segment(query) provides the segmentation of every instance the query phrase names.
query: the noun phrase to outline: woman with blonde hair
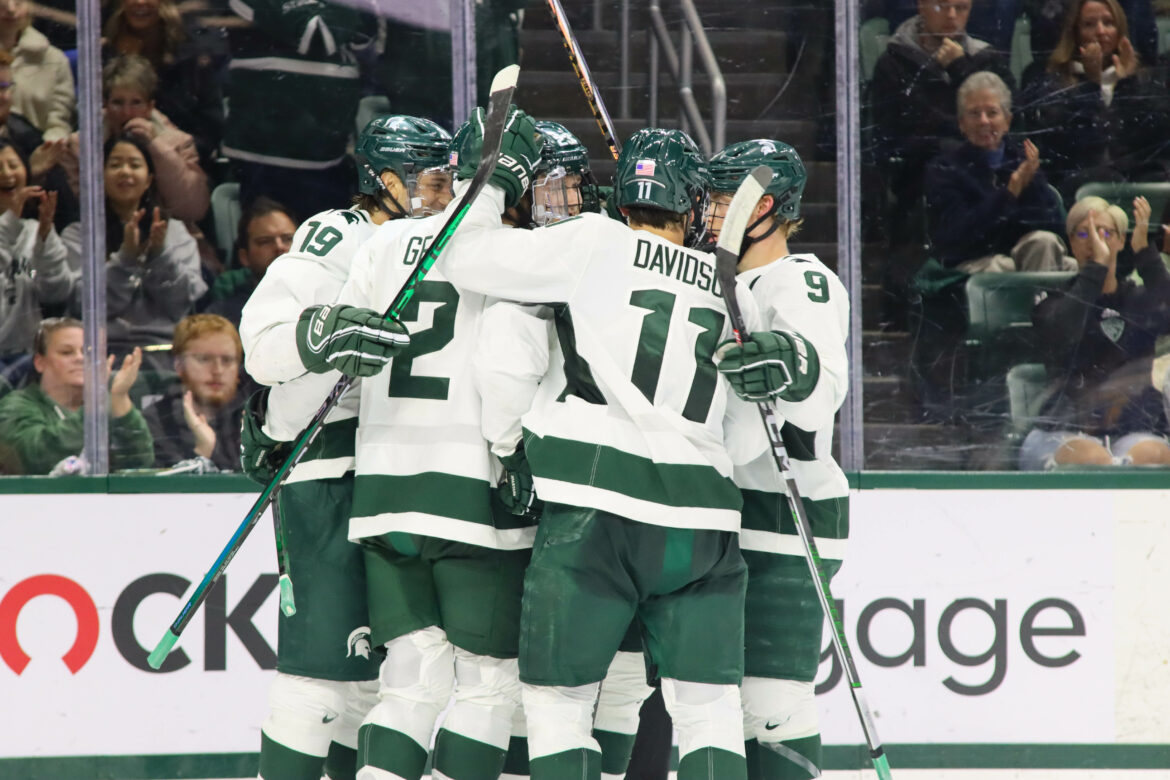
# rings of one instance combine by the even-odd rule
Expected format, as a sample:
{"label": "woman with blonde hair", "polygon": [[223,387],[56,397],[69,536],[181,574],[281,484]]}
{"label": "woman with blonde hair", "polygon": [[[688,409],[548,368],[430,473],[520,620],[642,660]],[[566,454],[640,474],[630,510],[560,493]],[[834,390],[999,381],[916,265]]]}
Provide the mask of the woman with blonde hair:
{"label": "woman with blonde hair", "polygon": [[1036,427],[1026,438],[1019,457],[1022,470],[1039,470],[1060,466],[1128,464],[1170,466],[1170,443],[1167,439],[1168,426],[1160,390],[1166,367],[1154,359],[1157,338],[1170,332],[1170,276],[1155,247],[1147,243],[1151,208],[1145,197],[1134,200],[1135,223],[1131,243],[1141,284],[1117,273],[1118,252],[1124,247],[1129,221],[1124,211],[1100,198],[1090,196],[1075,203],[1067,218],[1069,244],[1080,270],[1065,289],[1048,294],[1033,311],[1038,343],[1044,351],[1049,383]]}
{"label": "woman with blonde hair", "polygon": [[1047,63],[1035,62],[1023,73],[1025,119],[1036,140],[1052,157],[1046,168],[1068,201],[1080,185],[1089,181],[1125,181],[1164,180],[1170,172],[1170,137],[1164,130],[1170,123],[1170,105],[1164,88],[1142,64],[1131,42],[1127,19],[1117,0],[1076,0],[1069,8],[1059,42]]}

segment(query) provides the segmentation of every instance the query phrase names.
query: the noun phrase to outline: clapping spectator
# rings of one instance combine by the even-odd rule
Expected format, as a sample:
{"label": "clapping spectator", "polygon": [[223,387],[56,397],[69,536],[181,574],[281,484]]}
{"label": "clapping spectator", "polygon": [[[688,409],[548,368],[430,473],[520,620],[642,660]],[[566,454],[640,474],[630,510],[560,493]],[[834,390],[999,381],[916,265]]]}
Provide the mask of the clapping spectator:
{"label": "clapping spectator", "polygon": [[0,0],[0,49],[11,54],[13,59],[12,68],[17,84],[12,97],[14,109],[44,134],[44,138],[51,141],[65,137],[72,131],[75,106],[74,82],[68,61],[63,52],[50,44],[45,36],[32,27],[28,3],[24,0]]}
{"label": "clapping spectator", "polygon": [[196,314],[185,318],[175,327],[172,352],[180,383],[143,411],[155,444],[156,466],[167,467],[196,456],[208,458],[221,470],[239,470],[241,420],[245,394],[239,391],[242,345],[236,328],[223,317],[209,314]]}
{"label": "clapping spectator", "polygon": [[202,163],[206,166],[216,154],[222,137],[224,118],[222,88],[228,56],[227,40],[223,29],[183,25],[177,5],[171,0],[115,0],[112,12],[103,29],[105,44],[104,59],[108,60],[119,55],[139,55],[148,60],[158,76],[157,107],[171,121],[193,137]]}
{"label": "clapping spectator", "polygon": [[1093,196],[1076,203],[1068,215],[1069,242],[1080,269],[1066,289],[1049,295],[1038,303],[1033,314],[1049,375],[1048,397],[1041,409],[1041,424],[1027,436],[1020,453],[1021,469],[1037,470],[1062,465],[1108,465],[1113,464],[1170,465],[1170,444],[1166,440],[1167,423],[1159,390],[1163,378],[1154,366],[1155,339],[1170,331],[1170,274],[1147,239],[1151,206],[1141,197],[1134,201],[1135,223],[1131,246],[1142,284],[1117,275],[1117,257],[1124,245],[1128,220],[1123,210]]}
{"label": "clapping spectator", "polygon": [[[104,181],[106,197],[107,294],[108,342],[112,351],[127,352],[133,347],[151,344],[169,344],[175,326],[207,288],[200,273],[200,261],[195,241],[181,222],[167,217],[159,204],[155,183],[155,170],[147,145],[136,136],[122,135],[111,139],[105,143]],[[81,265],[81,240],[80,223],[66,227],[62,237],[69,250],[71,267],[79,270]]]}
{"label": "clapping spectator", "polygon": [[[82,405],[84,386],[84,341],[82,323],[69,317],[42,320],[34,342],[34,367],[40,378],[38,382],[10,393],[0,400],[0,470],[13,474],[48,474],[64,459],[81,455],[84,442]],[[109,388],[110,420],[110,464],[115,469],[150,467],[154,459],[152,442],[145,420],[129,399],[129,390],[137,377],[142,358],[141,351],[136,349],[122,360]],[[115,360],[111,354],[107,363],[107,371],[112,371]]]}
{"label": "clapping spectator", "polygon": [[1128,35],[1127,20],[1116,0],[1079,0],[1071,6],[1059,42],[1047,63],[1033,62],[1023,76],[1027,123],[1051,160],[1046,169],[1067,200],[1087,181],[1117,181],[1166,180],[1170,172],[1170,102],[1164,88],[1141,63]]}
{"label": "clapping spectator", "polygon": [[1076,270],[1076,262],[1065,256],[1064,243],[1060,237],[1062,210],[1059,196],[1050,188],[1040,167],[1040,151],[1029,139],[1021,143],[1007,136],[1011,123],[1011,95],[1005,83],[993,72],[979,72],[967,78],[958,91],[958,124],[966,141],[956,150],[942,154],[929,165],[926,178],[926,198],[934,254],[943,265],[968,272],[1009,271]]}
{"label": "clapping spectator", "polygon": [[958,138],[955,108],[958,87],[970,74],[984,70],[998,73],[1007,85],[1012,83],[1007,57],[985,42],[967,35],[965,31],[973,0],[918,0],[918,14],[902,23],[891,38],[886,51],[877,59],[872,86],[872,103],[877,141],[888,184],[897,200],[891,225],[892,243],[896,247],[915,240],[913,212],[918,208],[922,194],[922,178],[927,163],[940,152],[944,140]]}
{"label": "clapping spectator", "polygon": [[[74,277],[68,266],[66,249],[53,226],[58,194],[29,184],[26,163],[11,143],[0,139],[0,279],[0,368],[6,369],[27,361],[42,315],[42,304],[65,303],[74,289]],[[35,214],[35,218],[23,219],[26,208]]]}
{"label": "clapping spectator", "polygon": [[207,309],[208,313],[221,315],[238,328],[243,307],[273,261],[290,249],[298,225],[283,205],[266,197],[259,197],[244,211],[239,222],[236,244],[237,257],[240,267],[223,273],[214,282],[211,291],[212,303]]}

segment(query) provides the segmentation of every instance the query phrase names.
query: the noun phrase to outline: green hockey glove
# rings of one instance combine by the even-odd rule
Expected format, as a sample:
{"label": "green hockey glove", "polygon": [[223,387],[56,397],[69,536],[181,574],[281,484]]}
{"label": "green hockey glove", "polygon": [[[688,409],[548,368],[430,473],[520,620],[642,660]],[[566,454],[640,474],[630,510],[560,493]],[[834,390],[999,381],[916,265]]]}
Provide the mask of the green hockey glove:
{"label": "green hockey glove", "polygon": [[[540,163],[543,144],[534,122],[528,114],[512,105],[506,121],[498,163],[488,181],[498,186],[506,193],[506,207],[516,206],[531,185],[534,170]],[[484,110],[478,107],[466,123],[456,134],[452,142],[457,176],[462,179],[469,179],[473,177],[482,150]]]}
{"label": "green hockey glove", "polygon": [[241,461],[242,469],[246,476],[265,487],[272,480],[292,449],[292,442],[285,442],[274,440],[263,432],[270,388],[263,388],[249,396],[245,405],[242,420],[241,445]]}
{"label": "green hockey glove", "polygon": [[333,368],[351,377],[372,376],[380,372],[391,359],[410,344],[408,329],[396,320],[386,320],[373,310],[343,305],[319,305],[306,308],[300,316],[296,331],[297,345],[300,358],[306,369],[314,373],[326,373]]}
{"label": "green hockey glove", "polygon": [[499,501],[511,514],[523,517],[533,521],[538,520],[543,510],[544,502],[536,496],[531,470],[522,445],[511,455],[500,457],[500,459],[506,470],[496,489]]}
{"label": "green hockey glove", "polygon": [[731,339],[720,345],[715,354],[716,367],[728,380],[735,394],[745,401],[758,402],[778,397],[786,401],[802,401],[811,394],[819,378],[819,361],[815,348],[798,334],[786,331],[761,331],[751,335],[740,347]]}

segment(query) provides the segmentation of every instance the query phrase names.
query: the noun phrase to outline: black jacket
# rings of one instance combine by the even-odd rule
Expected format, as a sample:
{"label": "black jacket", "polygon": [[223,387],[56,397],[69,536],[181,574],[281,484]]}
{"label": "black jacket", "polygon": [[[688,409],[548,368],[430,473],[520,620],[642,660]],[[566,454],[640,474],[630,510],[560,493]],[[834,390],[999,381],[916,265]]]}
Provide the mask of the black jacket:
{"label": "black jacket", "polygon": [[[963,45],[967,53],[944,68],[916,42],[915,16],[901,25],[876,64],[871,89],[871,101],[879,159],[900,158],[899,174],[909,178],[911,184],[919,181],[927,163],[941,151],[943,140],[961,141],[957,120],[956,103],[958,88],[967,77],[978,71],[992,71],[1001,77],[1011,90],[1014,84],[1007,56],[981,41],[965,36]],[[897,192],[900,182],[890,182]]]}
{"label": "black jacket", "polygon": [[1109,295],[1101,293],[1108,268],[1096,263],[1087,262],[1065,290],[1048,295],[1034,309],[1033,320],[1048,372],[1051,396],[1042,407],[1042,428],[1116,436],[1139,431],[1166,432],[1167,425],[1159,392],[1152,387],[1150,378],[1156,338],[1170,331],[1170,276],[1154,245],[1136,254],[1136,266],[1144,284],[1140,285],[1129,279],[1120,280],[1117,290]]}
{"label": "black jacket", "polygon": [[[154,404],[144,409],[143,414],[155,443],[155,466],[162,468],[170,467],[181,461],[195,457],[195,439],[185,420],[183,412],[183,399],[184,389],[181,384],[172,388]],[[216,435],[216,443],[210,459],[221,471],[240,471],[240,444],[243,407],[247,394],[239,389],[234,398],[220,410],[219,414],[208,420]]]}
{"label": "black jacket", "polygon": [[997,169],[990,168],[985,151],[966,142],[956,150],[937,156],[927,168],[925,187],[927,210],[934,256],[945,266],[952,267],[965,261],[993,254],[1009,254],[1015,243],[1026,233],[1036,230],[1048,230],[1060,235],[1063,231],[1060,197],[1050,188],[1042,171],[1038,171],[1018,199],[1007,190],[1009,179],[1025,158],[1021,145],[1010,138],[1005,141],[1003,164]]}
{"label": "black jacket", "polygon": [[1086,180],[1165,181],[1170,165],[1170,102],[1165,88],[1145,70],[1116,83],[1111,103],[1106,105],[1099,85],[1082,75],[1074,75],[1068,83],[1057,74],[1048,72],[1043,63],[1033,63],[1024,73],[1021,111],[1032,138],[1039,148],[1051,180],[1070,198],[1077,183]]}

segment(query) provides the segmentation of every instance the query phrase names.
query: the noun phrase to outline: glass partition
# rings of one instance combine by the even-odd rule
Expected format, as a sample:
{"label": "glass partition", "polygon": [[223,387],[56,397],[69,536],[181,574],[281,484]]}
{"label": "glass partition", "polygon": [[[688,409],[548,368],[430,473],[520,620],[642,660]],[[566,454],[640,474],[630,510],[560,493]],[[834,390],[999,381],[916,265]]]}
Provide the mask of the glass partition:
{"label": "glass partition", "polygon": [[891,0],[866,4],[858,26],[861,95],[861,196],[865,467],[881,469],[1038,470],[1169,463],[1163,402],[1170,294],[1163,255],[1170,189],[1170,145],[1164,45],[1150,4],[1083,1],[1044,4],[972,0],[919,3]]}

